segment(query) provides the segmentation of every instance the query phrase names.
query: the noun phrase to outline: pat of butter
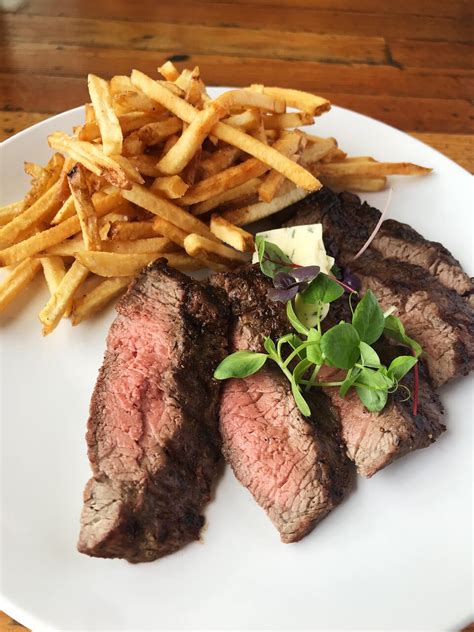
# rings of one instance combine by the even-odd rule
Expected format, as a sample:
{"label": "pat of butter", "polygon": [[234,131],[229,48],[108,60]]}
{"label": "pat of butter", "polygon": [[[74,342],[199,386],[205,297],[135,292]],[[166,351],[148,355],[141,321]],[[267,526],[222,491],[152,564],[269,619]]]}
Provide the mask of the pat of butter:
{"label": "pat of butter", "polygon": [[[282,228],[259,233],[257,235],[276,245],[290,258],[293,263],[302,266],[318,265],[323,273],[328,274],[335,261],[332,257],[327,256],[323,240],[323,233],[321,223],[307,225]],[[253,263],[258,262],[258,255],[254,252]]]}
{"label": "pat of butter", "polygon": [[[276,245],[296,264],[302,266],[318,265],[322,273],[329,274],[335,260],[326,254],[325,246],[323,240],[323,232],[321,223],[282,228],[256,234]],[[299,294],[295,301],[295,308],[297,316],[306,327],[313,327],[317,323],[319,310],[321,319],[327,315],[328,305],[314,305],[304,303]],[[258,262],[258,253],[254,253],[252,263]]]}

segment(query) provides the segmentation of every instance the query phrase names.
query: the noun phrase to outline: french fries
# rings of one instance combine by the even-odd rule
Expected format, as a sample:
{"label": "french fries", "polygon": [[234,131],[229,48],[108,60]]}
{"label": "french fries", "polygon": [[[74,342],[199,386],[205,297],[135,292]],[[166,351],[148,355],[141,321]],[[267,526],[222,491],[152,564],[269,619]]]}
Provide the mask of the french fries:
{"label": "french fries", "polygon": [[184,240],[184,247],[186,251],[190,256],[195,257],[203,256],[211,260],[224,263],[231,267],[235,267],[237,265],[248,261],[248,257],[244,254],[226,246],[215,242],[197,234],[191,233]]}
{"label": "french fries", "polygon": [[71,315],[71,322],[74,327],[81,322],[99,311],[113,299],[124,291],[133,279],[132,275],[130,277],[116,277],[108,278],[103,281],[97,286],[76,301],[74,303]]}
{"label": "french fries", "polygon": [[157,259],[162,258],[166,259],[169,265],[178,269],[188,271],[196,270],[201,267],[198,261],[188,255],[179,253],[161,253],[161,252],[138,254],[124,254],[93,251],[84,251],[77,254],[77,261],[84,265],[86,269],[100,276],[107,277],[127,277],[134,276],[144,267]]}
{"label": "french fries", "polygon": [[104,153],[108,156],[117,154],[121,154],[123,138],[122,130],[118,119],[113,109],[111,91],[106,81],[96,75],[88,74],[88,87],[97,122],[99,126]]}
{"label": "french fries", "polygon": [[68,175],[69,186],[74,202],[77,215],[79,219],[86,250],[101,250],[101,244],[97,216],[87,184],[84,167],[78,163]]}
{"label": "french fries", "polygon": [[0,282],[0,312],[4,310],[27,286],[37,273],[41,267],[41,262],[37,259],[28,259],[19,264],[7,277]]}
{"label": "french fries", "polygon": [[85,120],[71,135],[59,130],[48,137],[49,146],[55,151],[45,166],[26,160],[24,167],[32,182],[24,198],[0,208],[0,266],[15,266],[0,283],[0,311],[24,289],[42,268],[50,296],[39,315],[44,335],[50,334],[64,317],[70,316],[73,326],[84,321],[126,290],[134,275],[151,262],[163,258],[173,267],[186,271],[205,269],[228,271],[248,261],[254,249],[253,235],[241,227],[259,221],[300,200],[325,185],[337,190],[378,191],[386,187],[389,175],[424,175],[431,170],[407,162],[397,163],[380,162],[369,156],[348,157],[335,138],[321,138],[302,129],[330,108],[328,99],[297,90],[259,85],[230,90],[211,100],[198,67],[179,71],[169,60],[157,70],[164,79],[154,79],[135,69],[130,76],[116,75],[108,81],[89,73],[88,84],[91,103],[85,104]]}
{"label": "french fries", "polygon": [[229,222],[224,218],[217,214],[213,214],[210,223],[210,228],[213,234],[225,243],[242,252],[254,252],[255,246],[253,235]]}
{"label": "french fries", "polygon": [[157,194],[162,194],[166,197],[172,199],[180,198],[185,194],[189,187],[189,185],[182,180],[180,176],[176,175],[171,176],[157,177],[150,186],[150,189]]}
{"label": "french fries", "polygon": [[250,224],[274,214],[286,207],[299,201],[305,198],[310,193],[294,186],[291,190],[275,198],[270,203],[262,202],[258,203],[223,213],[222,217],[229,222],[238,226]]}

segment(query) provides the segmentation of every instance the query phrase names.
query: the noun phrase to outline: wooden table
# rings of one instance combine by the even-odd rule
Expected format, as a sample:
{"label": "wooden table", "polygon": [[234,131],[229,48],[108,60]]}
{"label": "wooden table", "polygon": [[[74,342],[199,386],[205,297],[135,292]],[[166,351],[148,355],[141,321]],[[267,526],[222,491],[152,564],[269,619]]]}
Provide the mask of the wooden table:
{"label": "wooden table", "polygon": [[[178,67],[198,65],[207,84],[240,86],[255,82],[302,88],[325,96],[336,104],[356,110],[404,130],[438,149],[467,169],[474,171],[474,158],[471,150],[474,131],[472,99],[474,94],[473,67],[473,4],[471,0],[398,0],[394,2],[379,0],[227,0],[122,1],[118,0],[33,0],[23,3],[16,11],[0,14],[0,139],[5,138],[51,115],[76,106],[88,100],[85,76],[89,71],[106,77],[120,73],[129,73],[132,66],[152,74],[165,59],[172,59]],[[0,615],[0,631],[11,630],[8,617]]]}

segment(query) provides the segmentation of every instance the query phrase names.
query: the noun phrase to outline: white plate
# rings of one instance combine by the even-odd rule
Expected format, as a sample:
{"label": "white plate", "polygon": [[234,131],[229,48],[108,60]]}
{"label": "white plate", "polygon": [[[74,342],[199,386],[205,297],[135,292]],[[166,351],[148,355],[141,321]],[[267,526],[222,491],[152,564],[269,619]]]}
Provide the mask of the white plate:
{"label": "white plate", "polygon": [[[356,491],[301,543],[283,546],[268,518],[227,470],[207,511],[208,524],[203,541],[155,563],[132,565],[120,560],[92,559],[76,552],[82,491],[89,474],[84,435],[89,401],[103,353],[107,329],[113,317],[113,309],[73,330],[67,320],[47,339],[42,339],[37,314],[47,295],[40,282],[36,287],[1,316],[2,454],[1,520],[2,566],[1,607],[34,630],[269,629],[454,630],[469,619],[472,595],[471,554],[472,378],[461,380],[442,391],[448,430],[431,448],[411,454],[368,481],[359,479]],[[472,274],[472,184],[468,173],[433,149],[390,127],[350,111],[334,107],[313,129],[319,135],[336,135],[341,147],[353,155],[369,154],[385,160],[408,160],[433,167],[436,173],[426,178],[394,179],[391,216],[408,222],[430,239],[441,240]],[[21,198],[28,183],[21,169],[24,159],[43,162],[49,157],[46,135],[55,130],[68,131],[83,120],[82,107],[34,126],[3,144],[1,203]],[[386,192],[366,197],[380,207],[387,196]]]}

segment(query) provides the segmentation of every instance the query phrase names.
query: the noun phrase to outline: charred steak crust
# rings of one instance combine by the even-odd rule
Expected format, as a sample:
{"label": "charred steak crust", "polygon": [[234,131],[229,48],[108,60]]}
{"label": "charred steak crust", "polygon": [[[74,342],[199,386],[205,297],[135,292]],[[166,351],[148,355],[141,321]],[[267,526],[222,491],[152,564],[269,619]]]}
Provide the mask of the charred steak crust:
{"label": "charred steak crust", "polygon": [[[445,286],[468,298],[474,291],[473,281],[463,270],[459,261],[440,243],[427,240],[409,225],[390,219],[386,219],[372,242],[371,247],[385,258],[419,266]],[[324,216],[329,212],[332,222],[336,223],[342,233],[350,235],[351,241],[350,247],[354,254],[360,249],[372,233],[381,215],[380,211],[361,201],[357,195],[346,192],[337,194],[326,188],[293,205],[291,213],[312,214],[315,209]]]}
{"label": "charred steak crust", "polygon": [[218,429],[218,410],[219,384],[212,377],[214,368],[227,352],[228,306],[222,294],[171,269],[161,260],[151,265],[138,276],[117,306],[118,315],[110,329],[104,361],[91,401],[87,435],[88,452],[93,474],[86,487],[78,548],[81,552],[100,557],[122,557],[131,562],[150,561],[168,554],[197,539],[204,523],[203,508],[210,499],[219,466],[220,444]]}
{"label": "charred steak crust", "polygon": [[[220,410],[220,425],[224,455],[238,479],[252,494],[257,502],[267,513],[280,533],[282,541],[288,543],[300,540],[343,499],[351,485],[351,465],[345,456],[336,413],[323,393],[316,393],[310,402],[313,413],[310,419],[304,418],[296,407],[289,383],[276,367],[269,364],[256,374],[247,378],[226,381],[223,387]],[[211,283],[224,289],[228,295],[232,310],[231,345],[233,349],[250,349],[261,352],[264,336],[278,337],[289,329],[282,303],[269,302],[266,295],[271,283],[256,267],[247,267],[234,274],[220,274],[212,276]]]}
{"label": "charred steak crust", "polygon": [[441,284],[437,277],[427,274],[426,268],[392,258],[386,259],[372,246],[356,261],[352,260],[354,255],[364,243],[368,235],[361,220],[354,217],[356,207],[360,215],[367,211],[370,217],[375,211],[366,205],[362,207],[358,198],[349,194],[338,195],[325,188],[291,207],[287,212],[293,215],[286,225],[296,225],[317,222],[323,223],[326,247],[340,264],[349,265],[361,280],[363,290],[370,288],[375,292],[384,308],[396,306],[409,334],[420,341],[425,351],[429,370],[436,387],[460,375],[465,375],[474,368],[474,311],[471,305],[455,291]]}

